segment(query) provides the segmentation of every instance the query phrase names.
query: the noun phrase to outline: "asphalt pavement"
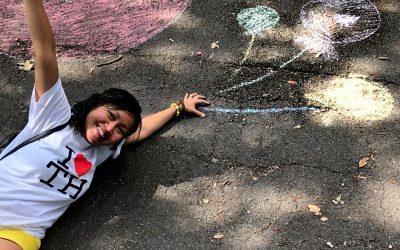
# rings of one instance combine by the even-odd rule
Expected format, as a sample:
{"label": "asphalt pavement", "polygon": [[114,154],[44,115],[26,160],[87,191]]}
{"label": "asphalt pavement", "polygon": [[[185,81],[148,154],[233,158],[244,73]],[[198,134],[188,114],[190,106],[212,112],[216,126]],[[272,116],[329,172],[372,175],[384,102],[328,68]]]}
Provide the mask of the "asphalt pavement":
{"label": "asphalt pavement", "polygon": [[[400,3],[396,0],[375,0],[371,3],[363,0],[349,0],[345,6],[334,6],[345,1],[326,1],[326,7],[317,1],[264,0],[228,1],[193,0],[170,26],[145,42],[126,51],[81,58],[60,58],[60,72],[67,95],[72,103],[94,92],[111,87],[120,87],[128,90],[138,97],[145,115],[160,110],[190,91],[206,95],[212,104],[205,110],[206,118],[188,117],[173,121],[148,140],[124,150],[120,158],[99,168],[90,190],[63,215],[48,232],[42,243],[42,249],[292,249],[371,249],[400,248],[400,146],[399,77]],[[0,117],[3,122],[0,130],[2,136],[23,126],[26,119],[34,72],[20,70],[16,65],[21,59],[0,55]]]}

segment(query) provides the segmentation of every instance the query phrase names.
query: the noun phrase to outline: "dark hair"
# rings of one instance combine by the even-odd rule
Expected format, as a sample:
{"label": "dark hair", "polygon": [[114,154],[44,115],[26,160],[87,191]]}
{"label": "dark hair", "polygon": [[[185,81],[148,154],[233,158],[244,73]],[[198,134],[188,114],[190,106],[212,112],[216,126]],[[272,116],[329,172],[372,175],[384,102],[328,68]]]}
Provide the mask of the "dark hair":
{"label": "dark hair", "polygon": [[86,99],[76,103],[71,108],[72,112],[72,116],[70,121],[70,125],[84,136],[86,132],[85,129],[85,124],[87,115],[94,109],[100,106],[106,106],[113,109],[126,111],[132,114],[134,122],[133,126],[127,132],[126,136],[128,136],[135,132],[141,125],[141,108],[136,98],[132,94],[125,90],[116,88],[111,88],[101,93],[96,93],[92,95]]}

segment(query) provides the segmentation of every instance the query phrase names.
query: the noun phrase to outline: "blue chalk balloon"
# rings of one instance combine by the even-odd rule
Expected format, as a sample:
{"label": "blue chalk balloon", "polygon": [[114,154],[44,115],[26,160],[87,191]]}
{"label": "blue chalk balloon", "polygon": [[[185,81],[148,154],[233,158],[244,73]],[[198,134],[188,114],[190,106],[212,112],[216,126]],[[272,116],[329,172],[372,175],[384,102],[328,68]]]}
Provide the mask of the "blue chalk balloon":
{"label": "blue chalk balloon", "polygon": [[252,35],[259,34],[277,25],[280,19],[280,17],[277,11],[271,8],[264,6],[256,6],[256,7],[244,9],[238,14],[237,19],[239,25],[245,29],[245,34]]}

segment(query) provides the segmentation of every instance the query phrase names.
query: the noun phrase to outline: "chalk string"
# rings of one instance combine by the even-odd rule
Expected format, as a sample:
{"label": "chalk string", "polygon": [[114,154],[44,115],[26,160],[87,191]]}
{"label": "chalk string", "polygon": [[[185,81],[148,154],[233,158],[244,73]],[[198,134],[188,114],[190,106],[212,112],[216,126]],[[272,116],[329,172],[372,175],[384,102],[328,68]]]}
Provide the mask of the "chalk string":
{"label": "chalk string", "polygon": [[[258,78],[250,81],[240,83],[240,84],[234,86],[218,92],[219,93],[224,93],[232,91],[243,87],[252,85],[259,82],[272,75],[278,72],[278,70],[270,70],[269,72]],[[306,52],[309,50],[307,49],[305,49],[303,50],[291,59],[286,62],[279,67],[279,69],[283,69],[284,68],[291,63],[300,57]]]}

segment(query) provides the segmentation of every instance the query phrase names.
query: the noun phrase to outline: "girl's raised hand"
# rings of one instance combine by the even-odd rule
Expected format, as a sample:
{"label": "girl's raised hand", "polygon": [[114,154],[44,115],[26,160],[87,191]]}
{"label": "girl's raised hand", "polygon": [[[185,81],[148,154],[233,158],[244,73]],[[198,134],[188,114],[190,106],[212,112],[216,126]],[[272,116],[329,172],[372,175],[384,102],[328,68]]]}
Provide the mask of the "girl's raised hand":
{"label": "girl's raised hand", "polygon": [[200,117],[205,117],[205,114],[196,109],[196,106],[199,105],[209,105],[210,103],[208,102],[206,97],[197,93],[192,93],[190,94],[186,93],[184,97],[183,102],[185,110],[185,112],[190,113],[196,115]]}

